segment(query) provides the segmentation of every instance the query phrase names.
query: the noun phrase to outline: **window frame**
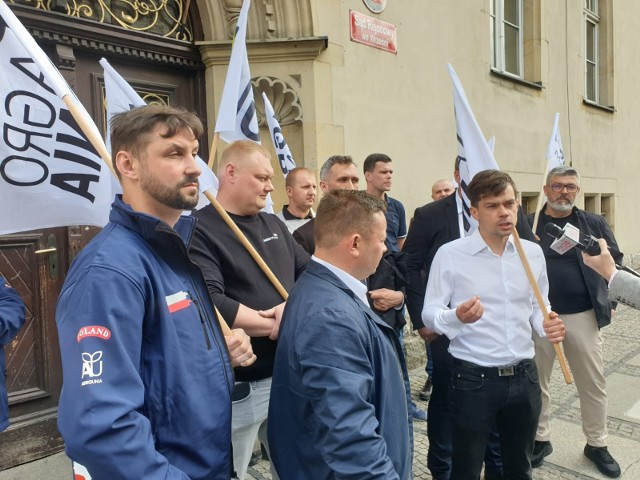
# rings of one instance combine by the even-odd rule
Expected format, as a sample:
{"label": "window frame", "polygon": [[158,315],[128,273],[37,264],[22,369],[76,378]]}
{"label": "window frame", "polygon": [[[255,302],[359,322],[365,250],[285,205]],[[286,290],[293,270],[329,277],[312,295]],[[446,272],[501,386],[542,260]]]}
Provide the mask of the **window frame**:
{"label": "window frame", "polygon": [[[600,45],[600,20],[598,0],[585,0],[584,9],[584,51],[585,65],[584,96],[586,101],[600,105],[600,55],[599,51]],[[589,33],[590,25],[593,29],[593,35],[591,48],[593,53],[593,59],[588,57],[589,45]],[[593,98],[589,97],[591,83],[593,86]],[[592,68],[593,78],[590,78],[590,65]]]}
{"label": "window frame", "polygon": [[[493,69],[501,74],[521,80],[525,80],[524,43],[524,0],[513,0],[517,3],[518,15],[518,25],[508,22],[504,17],[504,2],[509,0],[490,0],[490,22],[491,44],[491,64]],[[517,29],[518,33],[517,46],[516,44],[518,58],[517,73],[506,70],[506,49],[505,24]]]}

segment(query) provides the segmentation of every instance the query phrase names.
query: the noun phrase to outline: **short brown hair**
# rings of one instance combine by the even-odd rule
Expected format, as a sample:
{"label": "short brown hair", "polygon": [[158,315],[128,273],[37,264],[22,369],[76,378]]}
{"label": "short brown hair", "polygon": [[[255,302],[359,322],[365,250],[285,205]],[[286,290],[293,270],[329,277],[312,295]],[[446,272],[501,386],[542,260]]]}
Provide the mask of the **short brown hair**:
{"label": "short brown hair", "polygon": [[295,183],[296,177],[301,173],[305,172],[311,175],[314,175],[312,171],[310,169],[303,167],[295,167],[294,169],[290,170],[286,177],[285,184],[286,187],[293,187]]}
{"label": "short brown hair", "polygon": [[393,162],[392,160],[388,155],[381,153],[373,153],[368,155],[365,160],[363,166],[363,173],[372,172],[375,170],[375,167],[378,162],[387,163]]}
{"label": "short brown hair", "polygon": [[196,115],[184,109],[162,105],[147,105],[134,108],[117,114],[113,116],[110,123],[113,166],[119,178],[120,174],[117,168],[115,160],[116,154],[120,151],[128,151],[138,157],[149,143],[149,134],[160,124],[166,126],[167,130],[162,134],[162,138],[169,138],[184,130],[191,132],[197,140],[203,134],[204,130],[202,123]]}
{"label": "short brown hair", "polygon": [[379,212],[385,213],[386,206],[383,200],[373,197],[364,191],[336,189],[325,193],[318,207],[315,219],[314,234],[316,245],[322,248],[331,248],[337,245],[342,238],[353,233],[360,233],[364,238],[369,238],[373,216]]}
{"label": "short brown hair", "polygon": [[514,181],[507,173],[497,170],[484,170],[475,175],[467,188],[467,194],[470,200],[472,206],[477,208],[479,201],[486,196],[497,196],[503,193],[510,184],[513,189],[515,195],[517,192]]}
{"label": "short brown hair", "polygon": [[255,142],[247,140],[239,140],[233,142],[226,147],[221,156],[218,168],[218,176],[222,176],[226,165],[233,162],[235,164],[241,163],[242,165],[245,158],[256,152],[262,155],[270,161],[271,161],[271,155],[268,149],[261,145]]}

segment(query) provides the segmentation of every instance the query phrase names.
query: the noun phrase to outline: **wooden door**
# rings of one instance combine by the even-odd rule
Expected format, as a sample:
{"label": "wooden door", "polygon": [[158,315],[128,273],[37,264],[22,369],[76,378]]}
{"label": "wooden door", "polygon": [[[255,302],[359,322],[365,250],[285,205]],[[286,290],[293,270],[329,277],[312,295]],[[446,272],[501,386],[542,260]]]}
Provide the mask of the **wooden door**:
{"label": "wooden door", "polygon": [[63,445],[57,430],[57,408],[62,382],[57,332],[55,322],[55,310],[56,300],[64,279],[65,264],[67,260],[67,236],[65,227],[0,237],[0,275],[17,290],[25,303],[27,310],[26,322],[14,341],[5,348],[7,359],[7,387],[9,400],[11,425],[8,430],[0,434],[0,470],[18,464],[26,462],[61,449]]}
{"label": "wooden door", "polygon": [[[62,383],[62,376],[55,316],[55,306],[70,262],[99,230],[93,227],[75,226],[0,237],[0,275],[16,288],[27,305],[27,321],[17,337],[5,350],[8,363],[9,414],[12,425],[0,435],[0,470],[36,459],[60,451],[64,445],[57,429],[57,409]],[[198,114],[206,122],[204,95],[204,71],[196,46],[174,40],[136,34],[108,26],[69,21],[64,15],[53,18],[39,11],[19,6],[12,6],[36,37],[94,119],[99,128],[105,131],[103,72],[98,62],[103,55],[110,63],[141,95],[146,101],[184,107]],[[201,142],[201,151],[206,156],[206,137]],[[56,251],[41,252],[52,248]],[[120,53],[109,55],[113,50]]]}

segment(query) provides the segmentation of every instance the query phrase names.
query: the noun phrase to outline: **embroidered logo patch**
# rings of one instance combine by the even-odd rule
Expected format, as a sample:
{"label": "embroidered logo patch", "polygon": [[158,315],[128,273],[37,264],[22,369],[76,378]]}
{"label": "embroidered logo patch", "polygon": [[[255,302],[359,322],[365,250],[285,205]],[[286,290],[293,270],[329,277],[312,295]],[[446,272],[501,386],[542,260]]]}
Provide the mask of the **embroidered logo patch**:
{"label": "embroidered logo patch", "polygon": [[[81,384],[82,386],[102,383],[102,379],[98,377],[102,376],[103,364],[102,360],[103,351],[97,351],[93,353],[88,353],[86,352],[82,353],[82,378],[83,380]],[[84,379],[88,377],[88,380]]]}
{"label": "embroidered logo patch", "polygon": [[186,308],[190,306],[191,300],[187,292],[182,291],[165,297],[170,313],[173,313]]}
{"label": "embroidered logo patch", "polygon": [[90,337],[95,337],[107,340],[111,337],[111,333],[109,329],[105,327],[99,326],[86,326],[79,329],[77,336],[77,342],[80,342],[83,338]]}

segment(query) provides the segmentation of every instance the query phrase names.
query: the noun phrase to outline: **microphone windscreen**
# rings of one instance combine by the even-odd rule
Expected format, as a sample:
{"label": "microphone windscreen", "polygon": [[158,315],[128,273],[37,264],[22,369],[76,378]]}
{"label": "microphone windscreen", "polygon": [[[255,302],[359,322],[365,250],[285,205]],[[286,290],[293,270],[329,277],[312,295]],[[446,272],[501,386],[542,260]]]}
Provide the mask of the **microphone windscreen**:
{"label": "microphone windscreen", "polygon": [[549,235],[557,239],[562,237],[564,235],[564,231],[557,225],[553,223],[550,222],[544,225],[544,231]]}

